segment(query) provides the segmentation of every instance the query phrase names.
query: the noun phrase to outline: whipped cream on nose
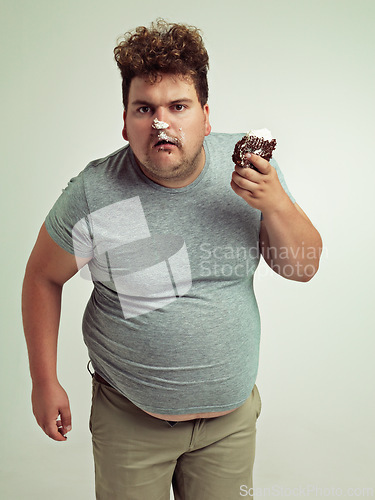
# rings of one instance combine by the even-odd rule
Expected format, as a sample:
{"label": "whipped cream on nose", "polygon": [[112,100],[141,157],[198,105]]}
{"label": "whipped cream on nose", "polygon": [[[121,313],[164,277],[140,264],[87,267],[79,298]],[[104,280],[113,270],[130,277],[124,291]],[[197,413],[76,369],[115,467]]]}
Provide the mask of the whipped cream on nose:
{"label": "whipped cream on nose", "polygon": [[152,127],[153,128],[157,130],[163,130],[169,128],[169,124],[165,122],[161,121],[160,121],[156,118],[153,120]]}

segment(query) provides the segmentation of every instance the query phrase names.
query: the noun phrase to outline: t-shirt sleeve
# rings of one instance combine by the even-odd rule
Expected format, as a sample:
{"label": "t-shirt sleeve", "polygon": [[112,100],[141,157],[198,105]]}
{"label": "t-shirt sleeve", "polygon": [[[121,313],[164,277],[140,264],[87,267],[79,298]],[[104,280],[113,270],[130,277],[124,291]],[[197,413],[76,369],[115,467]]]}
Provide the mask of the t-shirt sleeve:
{"label": "t-shirt sleeve", "polygon": [[295,203],[295,199],[291,193],[288,187],[283,174],[281,171],[277,161],[272,158],[271,159],[269,163],[275,168],[278,175],[279,180],[284,190],[289,197],[293,203]]}
{"label": "t-shirt sleeve", "polygon": [[47,231],[53,240],[64,250],[78,257],[84,258],[88,258],[92,257],[93,253],[92,237],[90,228],[89,211],[84,186],[83,172],[76,177],[71,179],[66,187],[49,212],[45,220],[45,224]]}

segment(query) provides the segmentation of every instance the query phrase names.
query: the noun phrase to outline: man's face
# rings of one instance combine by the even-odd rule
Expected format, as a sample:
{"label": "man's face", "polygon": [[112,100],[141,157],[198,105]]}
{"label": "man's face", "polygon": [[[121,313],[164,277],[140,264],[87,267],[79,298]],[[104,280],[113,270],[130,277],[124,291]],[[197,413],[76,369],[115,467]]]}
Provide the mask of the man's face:
{"label": "man's face", "polygon": [[163,186],[175,188],[186,186],[195,180],[204,167],[205,157],[203,146],[204,137],[210,134],[209,112],[207,104],[202,107],[199,102],[193,81],[170,74],[163,74],[161,79],[152,85],[140,77],[134,77],[130,85],[127,111],[124,114],[124,123],[123,136],[130,144],[139,166],[146,176]]}

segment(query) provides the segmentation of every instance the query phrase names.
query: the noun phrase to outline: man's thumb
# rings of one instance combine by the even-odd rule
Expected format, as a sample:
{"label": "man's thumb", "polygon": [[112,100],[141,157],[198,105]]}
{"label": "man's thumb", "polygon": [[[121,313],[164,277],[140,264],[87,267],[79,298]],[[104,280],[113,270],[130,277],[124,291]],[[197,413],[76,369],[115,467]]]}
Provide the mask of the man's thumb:
{"label": "man's thumb", "polygon": [[61,423],[63,428],[63,433],[64,435],[68,432],[72,430],[71,413],[69,407],[67,407],[60,410],[61,419]]}

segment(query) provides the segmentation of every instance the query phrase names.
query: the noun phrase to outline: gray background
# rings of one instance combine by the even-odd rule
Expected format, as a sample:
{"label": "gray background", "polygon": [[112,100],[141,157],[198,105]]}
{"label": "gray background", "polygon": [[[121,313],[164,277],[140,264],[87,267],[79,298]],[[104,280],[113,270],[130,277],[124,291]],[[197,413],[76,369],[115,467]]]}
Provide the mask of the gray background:
{"label": "gray background", "polygon": [[279,141],[275,156],[297,201],[320,230],[325,243],[320,272],[309,284],[294,283],[276,276],[262,264],[255,281],[263,325],[258,383],[264,406],[258,425],[258,442],[254,478],[258,496],[303,497],[295,488],[310,488],[309,496],[323,496],[323,487],[343,498],[349,498],[348,488],[358,488],[356,496],[366,487],[374,487],[374,376],[373,253],[375,243],[372,204],[374,180],[374,31],[375,1],[301,0],[233,1],[222,4],[199,0],[164,2],[147,1],[47,0],[1,0],[1,156],[2,271],[0,384],[1,388],[1,499],[94,499],[93,472],[90,437],[87,425],[90,402],[90,377],[86,371],[87,353],[80,334],[81,317],[91,286],[77,275],[65,287],[59,351],[59,377],[70,397],[74,426],[67,443],[54,443],[39,430],[31,413],[28,365],[20,318],[20,292],[25,265],[43,218],[67,182],[92,159],[102,157],[123,145],[120,75],[111,55],[118,36],[127,30],[161,17],[200,26],[210,55],[210,103],[213,131],[235,132],[268,127]]}

